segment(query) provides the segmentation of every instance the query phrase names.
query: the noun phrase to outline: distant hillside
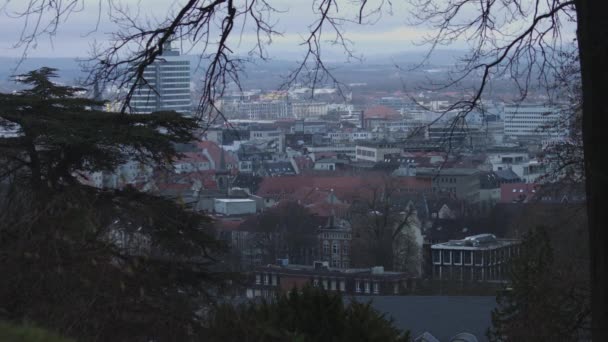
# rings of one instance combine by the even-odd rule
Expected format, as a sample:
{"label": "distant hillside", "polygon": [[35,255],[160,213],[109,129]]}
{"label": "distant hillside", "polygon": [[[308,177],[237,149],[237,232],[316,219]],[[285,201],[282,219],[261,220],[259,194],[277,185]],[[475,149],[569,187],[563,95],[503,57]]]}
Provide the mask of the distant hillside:
{"label": "distant hillside", "polygon": [[[329,62],[328,66],[332,68],[336,77],[343,83],[368,83],[367,89],[402,89],[403,85],[395,64],[407,68],[420,62],[424,56],[424,52],[409,52],[400,54],[388,55],[377,54],[369,56],[362,61],[349,63],[339,62]],[[241,81],[243,89],[251,89],[255,88],[267,90],[276,89],[284,83],[284,78],[296,65],[296,61],[278,60],[261,61],[261,60],[246,65]],[[82,70],[76,58],[28,58],[19,65],[18,73],[22,73],[45,66],[59,69],[60,82],[67,84],[74,84],[87,76]],[[0,57],[0,91],[5,92],[16,89],[16,84],[10,80],[10,76],[14,74],[14,69],[17,65],[18,59],[14,58]],[[428,67],[433,66],[442,72],[447,65],[453,65],[457,57],[462,55],[464,51],[452,50],[439,50],[432,56]],[[198,56],[188,56],[191,62],[194,84],[200,84],[199,80],[204,76],[204,69],[208,61],[204,60],[200,61]],[[426,77],[424,69],[408,73],[408,83],[416,83]]]}

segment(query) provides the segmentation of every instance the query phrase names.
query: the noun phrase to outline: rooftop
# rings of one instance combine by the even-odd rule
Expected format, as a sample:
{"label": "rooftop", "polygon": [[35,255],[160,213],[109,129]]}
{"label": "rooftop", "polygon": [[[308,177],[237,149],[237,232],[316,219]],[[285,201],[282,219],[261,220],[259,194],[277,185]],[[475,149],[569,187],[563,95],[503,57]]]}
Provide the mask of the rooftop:
{"label": "rooftop", "polygon": [[470,176],[478,174],[480,170],[472,168],[417,168],[417,175],[430,176]]}
{"label": "rooftop", "polygon": [[429,332],[440,341],[449,341],[458,334],[466,331],[473,334],[482,342],[487,329],[491,327],[491,312],[496,306],[496,298],[491,296],[477,296],[473,297],[463,296],[378,296],[361,298],[364,302],[371,301],[371,306],[380,312],[394,319],[395,326],[400,329],[409,329],[414,337],[419,336],[425,332]]}
{"label": "rooftop", "polygon": [[299,265],[295,264],[281,265],[277,265],[269,264],[269,265],[258,267],[256,270],[266,272],[274,272],[286,274],[308,274],[312,275],[321,273],[325,274],[340,275],[346,276],[347,275],[361,275],[386,278],[399,278],[408,276],[404,272],[384,271],[384,267],[360,268],[340,268],[328,267],[316,268],[315,265]]}
{"label": "rooftop", "polygon": [[219,198],[214,200],[218,202],[233,203],[247,203],[254,202],[254,200],[246,198],[229,198],[223,199]]}
{"label": "rooftop", "polygon": [[446,249],[469,250],[479,250],[494,249],[519,243],[519,240],[515,239],[497,239],[495,235],[491,234],[480,234],[478,235],[470,236],[460,240],[453,240],[443,243],[431,245],[431,249]]}

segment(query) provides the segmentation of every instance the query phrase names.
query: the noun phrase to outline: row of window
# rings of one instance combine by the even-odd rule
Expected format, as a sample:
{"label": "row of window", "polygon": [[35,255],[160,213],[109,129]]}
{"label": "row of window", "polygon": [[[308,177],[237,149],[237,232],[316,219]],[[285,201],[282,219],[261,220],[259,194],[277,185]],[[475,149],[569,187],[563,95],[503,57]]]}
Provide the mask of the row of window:
{"label": "row of window", "polygon": [[185,89],[165,89],[165,87],[162,91],[162,93],[163,95],[168,94],[189,94],[190,90],[189,88]]}
{"label": "row of window", "polygon": [[356,154],[360,156],[375,157],[376,157],[376,153],[375,151],[371,151],[365,150],[357,149]]}
{"label": "row of window", "polygon": [[512,247],[508,247],[504,248],[482,251],[470,251],[446,250],[432,249],[432,258],[433,264],[454,265],[478,265],[476,266],[498,264],[510,259],[513,253],[516,253],[516,249]]}
{"label": "row of window", "polygon": [[[340,253],[340,245],[339,241],[333,241],[331,245],[331,254],[335,255],[339,255]],[[323,254],[325,255],[329,255],[330,253],[330,245],[329,241],[325,240],[323,242]],[[349,252],[349,246],[348,241],[343,241],[341,251],[343,255],[347,256]]]}
{"label": "row of window", "polygon": [[433,278],[437,279],[446,280],[475,281],[500,281],[504,280],[508,274],[504,265],[495,265],[497,266],[485,267],[458,267],[434,266],[433,271]]}
{"label": "row of window", "polygon": [[185,66],[183,65],[189,66],[191,62],[187,61],[163,61],[161,62],[161,66],[164,70],[165,66]]}
{"label": "row of window", "polygon": [[164,72],[164,69],[162,73],[161,71],[161,76],[164,80],[165,77],[171,77],[190,78],[190,73],[188,72],[174,72],[172,71],[168,72]]}
{"label": "row of window", "polygon": [[183,83],[179,84],[163,84],[162,88],[164,93],[164,89],[184,89],[181,91],[190,91],[189,84],[190,83]]}
{"label": "row of window", "polygon": [[164,100],[179,100],[177,99],[189,100],[191,99],[190,95],[163,95],[162,98]]}
{"label": "row of window", "polygon": [[348,233],[324,233],[320,236],[323,238],[328,239],[350,239],[351,235]]}

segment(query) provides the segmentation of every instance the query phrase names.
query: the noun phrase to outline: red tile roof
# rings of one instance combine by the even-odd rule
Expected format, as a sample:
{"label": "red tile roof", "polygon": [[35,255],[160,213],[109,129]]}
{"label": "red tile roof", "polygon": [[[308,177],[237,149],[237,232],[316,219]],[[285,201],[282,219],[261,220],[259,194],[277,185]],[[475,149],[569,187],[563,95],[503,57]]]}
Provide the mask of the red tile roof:
{"label": "red tile roof", "polygon": [[186,153],[182,153],[182,157],[181,157],[176,161],[177,163],[182,162],[209,162],[209,160],[206,156],[199,152],[184,152]]}
{"label": "red tile roof", "polygon": [[508,183],[504,184],[501,184],[501,196],[500,203],[527,202],[535,196],[537,191],[539,187],[537,184],[527,183]]}
{"label": "red tile roof", "polygon": [[397,118],[400,116],[397,111],[391,108],[386,106],[379,105],[375,106],[369,108],[364,111],[364,119],[392,119]]}
{"label": "red tile roof", "polygon": [[[221,158],[221,153],[222,149],[219,145],[212,141],[203,140],[196,143],[197,147],[199,148],[201,153],[205,150],[207,150],[209,154],[216,166],[218,169]],[[233,153],[228,151],[224,151],[224,158],[225,162],[236,166],[237,162],[237,158],[233,154]]]}
{"label": "red tile roof", "polygon": [[313,169],[314,163],[310,157],[306,156],[297,156],[293,158],[300,172],[303,170]]}
{"label": "red tile roof", "polygon": [[351,202],[357,199],[367,198],[373,195],[374,191],[385,186],[396,186],[401,189],[414,190],[427,190],[431,188],[430,180],[420,179],[413,177],[395,177],[387,180],[379,176],[340,176],[336,177],[326,176],[301,175],[301,176],[275,178],[264,178],[260,184],[257,194],[262,197],[268,197],[278,199],[300,200],[303,203],[309,203],[316,202],[325,196],[328,196],[330,191],[333,190],[336,196],[340,201]]}
{"label": "red tile roof", "polygon": [[229,219],[215,218],[214,223],[216,228],[223,231],[237,231],[243,223],[245,221],[242,219]]}

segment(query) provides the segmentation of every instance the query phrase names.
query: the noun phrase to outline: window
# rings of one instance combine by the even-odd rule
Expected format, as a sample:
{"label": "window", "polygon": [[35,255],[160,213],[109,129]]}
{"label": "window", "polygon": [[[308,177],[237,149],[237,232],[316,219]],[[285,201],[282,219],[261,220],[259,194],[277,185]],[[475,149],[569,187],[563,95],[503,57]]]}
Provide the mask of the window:
{"label": "window", "polygon": [[318,287],[319,285],[319,280],[318,278],[314,278],[313,281],[313,287]]}
{"label": "window", "polygon": [[334,255],[340,254],[339,253],[339,246],[337,241],[333,241],[332,246],[332,251]]}
{"label": "window", "polygon": [[345,292],[345,282],[344,280],[340,280],[339,285],[340,290],[341,292]]}
{"label": "window", "polygon": [[343,244],[342,252],[344,256],[347,256],[349,251],[349,246],[348,241],[344,241]]}
{"label": "window", "polygon": [[274,273],[272,276],[272,284],[273,286],[277,286],[277,277]]}
{"label": "window", "polygon": [[454,251],[452,252],[453,264],[457,265],[461,265],[462,263],[462,252],[460,251]]}
{"label": "window", "polygon": [[477,265],[482,265],[483,263],[483,258],[482,251],[475,251],[474,254],[474,264]]}
{"label": "window", "polygon": [[393,286],[393,293],[395,294],[399,294],[399,283],[397,282],[395,282]]}
{"label": "window", "polygon": [[332,291],[336,291],[337,287],[337,283],[336,280],[331,280],[331,289]]}
{"label": "window", "polygon": [[432,250],[432,260],[434,264],[439,264],[441,261],[441,251],[439,250]]}
{"label": "window", "polygon": [[325,279],[322,281],[323,287],[323,289],[327,290],[328,288],[328,281],[329,280]]}
{"label": "window", "polygon": [[369,281],[365,281],[364,284],[365,293],[370,293],[370,285]]}
{"label": "window", "polygon": [[378,282],[374,282],[373,285],[373,290],[374,294],[379,294],[379,284]]}
{"label": "window", "polygon": [[360,293],[361,291],[361,284],[359,280],[358,279],[355,283],[355,291],[356,293]]}
{"label": "window", "polygon": [[451,264],[451,251],[449,250],[444,250],[442,253],[443,264]]}
{"label": "window", "polygon": [[263,277],[264,283],[264,285],[268,285],[269,283],[269,277],[266,273]]}
{"label": "window", "polygon": [[454,269],[453,267],[453,272],[452,277],[453,275],[453,279],[458,280],[462,280],[462,268],[460,267],[455,267]]}
{"label": "window", "polygon": [[324,240],[323,243],[323,253],[326,255],[330,254],[329,253],[329,242],[326,240]]}
{"label": "window", "polygon": [[479,281],[483,280],[483,275],[482,268],[474,268],[474,280]]}
{"label": "window", "polygon": [[260,274],[256,274],[256,283],[257,285],[261,284],[261,276]]}
{"label": "window", "polygon": [[472,265],[472,251],[464,251],[464,264],[467,265]]}

